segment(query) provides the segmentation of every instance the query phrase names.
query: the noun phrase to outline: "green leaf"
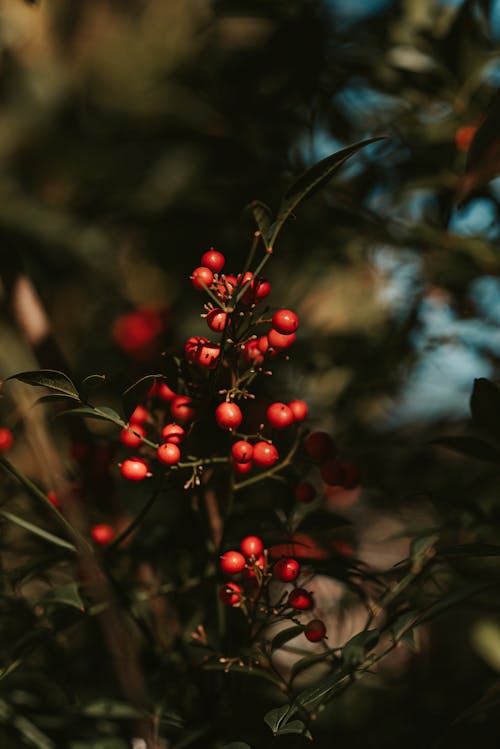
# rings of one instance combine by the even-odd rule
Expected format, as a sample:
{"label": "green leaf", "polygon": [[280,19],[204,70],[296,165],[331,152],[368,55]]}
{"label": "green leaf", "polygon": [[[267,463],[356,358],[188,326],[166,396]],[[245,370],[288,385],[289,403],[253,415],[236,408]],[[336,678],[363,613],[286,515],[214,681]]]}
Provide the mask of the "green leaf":
{"label": "green leaf", "polygon": [[285,719],[286,720],[294,714],[299,706],[309,710],[312,710],[322,703],[324,703],[337,694],[344,690],[349,684],[353,677],[351,673],[335,671],[322,679],[313,686],[306,689],[299,694],[290,709]]}
{"label": "green leaf", "polygon": [[16,524],[26,530],[50,543],[70,550],[76,553],[76,547],[71,543],[20,517],[12,513],[2,509],[0,509],[0,515],[4,517],[8,520]]}
{"label": "green leaf", "polygon": [[274,222],[269,228],[265,237],[268,246],[273,246],[282,227],[300,203],[329,181],[333,176],[348,159],[363,148],[377,141],[384,140],[385,136],[368,139],[352,144],[320,161],[301,175],[288,189],[284,196],[277,216]]}
{"label": "green leaf", "polygon": [[303,721],[298,720],[294,720],[287,723],[279,728],[276,735],[281,736],[287,734],[299,734],[311,740],[313,738],[310,732],[307,728]]}
{"label": "green leaf", "polygon": [[306,656],[295,662],[291,670],[290,677],[291,681],[299,674],[303,671],[312,666],[318,663],[324,663],[326,660],[328,654],[325,651],[317,653],[312,653]]}
{"label": "green leaf", "polygon": [[390,627],[391,632],[395,643],[403,639],[406,632],[413,627],[418,615],[417,611],[408,611],[402,614],[394,621]]}
{"label": "green leaf", "polygon": [[40,386],[63,393],[69,397],[80,400],[78,392],[75,385],[69,377],[63,373],[56,370],[43,369],[43,370],[22,372],[11,376],[6,380],[15,379],[34,386]]}
{"label": "green leaf", "polygon": [[77,609],[81,611],[85,608],[84,603],[80,596],[78,584],[74,581],[67,584],[60,586],[49,591],[38,601],[38,605],[44,607],[51,604],[66,605]]}
{"label": "green leaf", "polygon": [[465,436],[445,436],[432,440],[430,444],[444,447],[460,454],[488,462],[496,463],[500,463],[500,449],[481,439],[475,437]]}
{"label": "green leaf", "polygon": [[86,418],[92,418],[107,421],[126,428],[127,424],[123,421],[118,413],[112,409],[104,406],[95,407],[89,406],[84,406],[64,411],[57,415],[62,416],[78,416]]}
{"label": "green leaf", "polygon": [[470,402],[471,413],[474,421],[481,428],[486,430],[496,438],[500,438],[500,391],[496,384],[485,378],[480,378],[475,380]]}
{"label": "green leaf", "polygon": [[272,219],[272,213],[269,207],[261,201],[256,200],[250,203],[249,207],[253,214],[255,222],[266,244],[267,237],[268,237]]}
{"label": "green leaf", "polygon": [[410,556],[415,565],[421,566],[423,562],[427,559],[430,552],[432,550],[439,539],[438,534],[426,534],[416,538],[412,542]]}
{"label": "green leaf", "polygon": [[269,726],[274,735],[278,735],[277,734],[283,722],[291,709],[290,705],[287,704],[279,708],[275,708],[267,712],[264,718],[265,723]]}
{"label": "green leaf", "polygon": [[421,614],[417,618],[414,625],[421,624],[434,618],[448,609],[494,586],[499,584],[499,581],[484,583],[468,583],[461,588],[451,592],[433,604]]}
{"label": "green leaf", "polygon": [[271,640],[271,650],[275,650],[283,646],[285,643],[301,634],[304,629],[304,625],[295,625],[282,630]]}
{"label": "green leaf", "polygon": [[32,404],[32,408],[39,405],[57,403],[66,403],[75,399],[71,396],[59,393],[51,393],[40,397]]}
{"label": "green leaf", "polygon": [[356,666],[360,664],[365,658],[366,653],[374,647],[378,642],[380,635],[380,631],[377,628],[369,630],[365,630],[359,633],[349,640],[347,644],[342,649],[342,659],[347,664]]}
{"label": "green leaf", "polygon": [[137,719],[140,718],[142,714],[140,710],[133,706],[127,703],[109,699],[101,699],[89,703],[82,708],[81,713],[86,716],[94,718],[102,718],[110,720]]}

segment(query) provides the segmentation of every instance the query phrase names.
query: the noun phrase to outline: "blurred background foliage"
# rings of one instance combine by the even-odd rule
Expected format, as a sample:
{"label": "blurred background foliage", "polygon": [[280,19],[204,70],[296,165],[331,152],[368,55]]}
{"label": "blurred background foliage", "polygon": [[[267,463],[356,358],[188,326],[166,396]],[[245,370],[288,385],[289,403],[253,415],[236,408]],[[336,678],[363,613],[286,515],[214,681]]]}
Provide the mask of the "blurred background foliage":
{"label": "blurred background foliage", "polygon": [[[229,271],[239,272],[255,229],[248,204],[256,198],[276,209],[284,189],[303,169],[346,144],[381,133],[391,137],[356,155],[328,186],[302,206],[280,236],[269,271],[274,304],[296,308],[302,322],[292,362],[283,368],[274,395],[302,397],[310,403],[313,424],[338,436],[345,458],[360,465],[365,492],[350,512],[359,526],[360,556],[379,568],[394,563],[385,538],[363,535],[375,517],[394,517],[405,529],[448,522],[459,540],[497,541],[499,475],[495,468],[428,446],[431,438],[468,429],[468,400],[475,377],[496,378],[500,351],[499,209],[500,189],[493,156],[488,178],[478,179],[460,207],[455,200],[465,169],[468,127],[476,127],[485,115],[500,83],[500,3],[494,0],[267,0],[166,0],[90,0],[84,2],[0,0],[0,268],[2,303],[0,375],[38,366],[64,369],[80,380],[91,372],[109,375],[108,400],[143,373],[163,370],[162,351],[179,351],[187,335],[206,333],[197,295],[186,279],[210,244],[225,252]],[[329,715],[336,736],[354,747],[399,746],[487,746],[491,722],[450,728],[452,721],[483,693],[498,671],[500,645],[498,616],[489,609],[486,621],[467,610],[450,637],[446,624],[437,628],[428,649],[399,686],[368,690]],[[13,296],[13,283],[28,277],[39,296],[46,320],[28,291],[21,313]],[[138,325],[147,325],[151,340],[144,350],[129,344]],[[3,404],[4,423],[16,427],[19,414],[13,400]],[[226,738],[239,738],[237,712]],[[329,746],[331,725],[323,724],[324,745]],[[261,704],[252,705],[258,724]],[[77,664],[85,681],[87,664]]]}

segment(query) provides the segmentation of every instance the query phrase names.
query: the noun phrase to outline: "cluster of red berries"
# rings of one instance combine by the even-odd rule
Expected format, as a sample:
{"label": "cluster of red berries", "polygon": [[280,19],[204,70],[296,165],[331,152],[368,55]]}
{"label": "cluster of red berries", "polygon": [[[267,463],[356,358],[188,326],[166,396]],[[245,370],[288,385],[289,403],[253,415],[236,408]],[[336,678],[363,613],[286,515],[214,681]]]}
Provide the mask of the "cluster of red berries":
{"label": "cluster of red berries", "polygon": [[[223,573],[229,576],[242,574],[242,585],[235,582],[230,582],[222,584],[219,590],[220,600],[226,605],[232,607],[238,607],[248,598],[255,600],[263,586],[272,579],[285,583],[292,583],[297,579],[300,573],[300,563],[292,557],[284,557],[276,561],[269,569],[267,552],[261,539],[256,536],[247,536],[241,541],[240,550],[228,550],[220,557],[220,566]],[[291,589],[283,608],[299,612],[312,610],[314,606],[312,593],[301,587]],[[305,627],[304,632],[306,638],[313,642],[317,642],[326,636],[326,628],[322,620],[311,620]],[[260,584],[258,579],[260,575]]]}
{"label": "cluster of red berries", "polygon": [[[339,486],[345,489],[352,489],[359,485],[360,478],[357,467],[353,463],[342,462],[337,459],[337,447],[333,439],[328,433],[321,431],[314,431],[307,436],[304,446],[306,452],[313,462],[319,466],[321,477],[325,483],[331,486]],[[302,482],[296,489],[296,497],[298,501],[307,502],[314,500],[313,488],[309,482]]]}

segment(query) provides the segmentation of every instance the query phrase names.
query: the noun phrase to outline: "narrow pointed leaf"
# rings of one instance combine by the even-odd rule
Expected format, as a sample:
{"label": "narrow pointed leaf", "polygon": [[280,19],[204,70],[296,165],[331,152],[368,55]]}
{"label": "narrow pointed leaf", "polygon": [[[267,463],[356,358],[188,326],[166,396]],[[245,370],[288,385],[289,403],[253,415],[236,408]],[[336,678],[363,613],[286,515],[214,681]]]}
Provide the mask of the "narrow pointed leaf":
{"label": "narrow pointed leaf", "polygon": [[58,416],[78,416],[86,418],[92,418],[107,421],[118,425],[125,428],[127,425],[121,418],[117,412],[110,408],[102,406],[98,407],[84,406],[61,412]]}
{"label": "narrow pointed leaf", "polygon": [[279,728],[276,735],[280,736],[288,734],[297,734],[301,735],[310,740],[313,738],[310,732],[307,728],[303,721],[298,720],[294,720],[287,723]]}
{"label": "narrow pointed leaf", "polygon": [[47,388],[58,392],[63,393],[69,397],[80,400],[77,388],[69,377],[63,373],[56,370],[44,369],[46,370],[29,371],[18,373],[7,378],[8,380],[13,379],[35,386],[47,387]]}
{"label": "narrow pointed leaf", "polygon": [[57,604],[66,605],[81,611],[84,609],[84,603],[79,593],[78,584],[74,581],[65,585],[52,589],[38,601],[38,605],[45,606],[49,604]]}
{"label": "narrow pointed leaf", "polygon": [[301,634],[305,628],[301,625],[294,625],[294,626],[286,628],[282,630],[272,639],[271,644],[271,650],[275,650],[283,646],[285,643]]}
{"label": "narrow pointed leaf", "polygon": [[50,543],[70,550],[76,553],[76,547],[69,542],[55,535],[12,513],[2,509],[0,511],[0,515],[6,519],[16,524],[26,530]]}
{"label": "narrow pointed leaf", "polygon": [[257,227],[265,242],[269,234],[269,230],[271,225],[272,217],[271,211],[269,207],[260,201],[253,201],[249,206],[253,214]]}

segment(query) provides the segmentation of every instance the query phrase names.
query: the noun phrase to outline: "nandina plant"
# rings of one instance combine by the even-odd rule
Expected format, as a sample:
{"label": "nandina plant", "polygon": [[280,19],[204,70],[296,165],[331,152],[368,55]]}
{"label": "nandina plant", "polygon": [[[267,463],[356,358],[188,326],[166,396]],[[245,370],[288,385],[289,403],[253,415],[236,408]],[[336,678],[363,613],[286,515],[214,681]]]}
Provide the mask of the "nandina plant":
{"label": "nandina plant", "polygon": [[[426,587],[442,569],[443,557],[436,550],[440,537],[435,531],[415,537],[410,556],[386,574],[375,575],[355,558],[344,519],[324,508],[324,487],[352,491],[359,487],[363,468],[352,464],[332,435],[314,428],[300,392],[285,392],[275,375],[291,356],[302,330],[298,313],[275,300],[264,272],[283,224],[303,198],[326,181],[346,159],[371,141],[349,147],[318,164],[290,188],[274,221],[262,203],[251,206],[257,226],[244,267],[231,268],[231,254],[211,248],[203,253],[189,280],[207,328],[206,336],[194,335],[165,359],[165,371],[146,374],[123,393],[122,412],[99,403],[96,391],[104,376],[92,375],[79,385],[59,370],[21,372],[12,378],[48,391],[39,401],[54,408],[59,418],[98,419],[117,429],[113,447],[119,456],[104,463],[105,473],[113,478],[115,503],[101,508],[92,503],[90,475],[95,469],[96,453],[80,450],[62,458],[59,486],[38,486],[7,457],[18,435],[0,428],[0,462],[13,483],[4,485],[13,495],[19,485],[38,505],[28,520],[10,508],[1,510],[3,519],[33,536],[29,570],[18,569],[6,583],[6,602],[23,609],[18,635],[3,662],[3,677],[10,678],[37,663],[49,671],[55,702],[39,711],[49,741],[64,742],[87,736],[90,742],[103,731],[119,741],[141,736],[147,747],[222,746],[234,738],[261,742],[261,730],[306,741],[313,736],[316,717],[328,704],[398,647],[416,647],[415,630],[461,596]],[[317,581],[340,580],[358,599],[364,613],[356,634],[342,643],[330,638],[328,603]],[[93,646],[99,659],[99,681],[49,668],[54,647],[67,655],[69,665]],[[241,711],[238,678],[265,685],[246,724],[231,719]],[[15,575],[45,580],[44,595],[17,597]],[[52,708],[61,716],[52,728],[47,716]]]}

